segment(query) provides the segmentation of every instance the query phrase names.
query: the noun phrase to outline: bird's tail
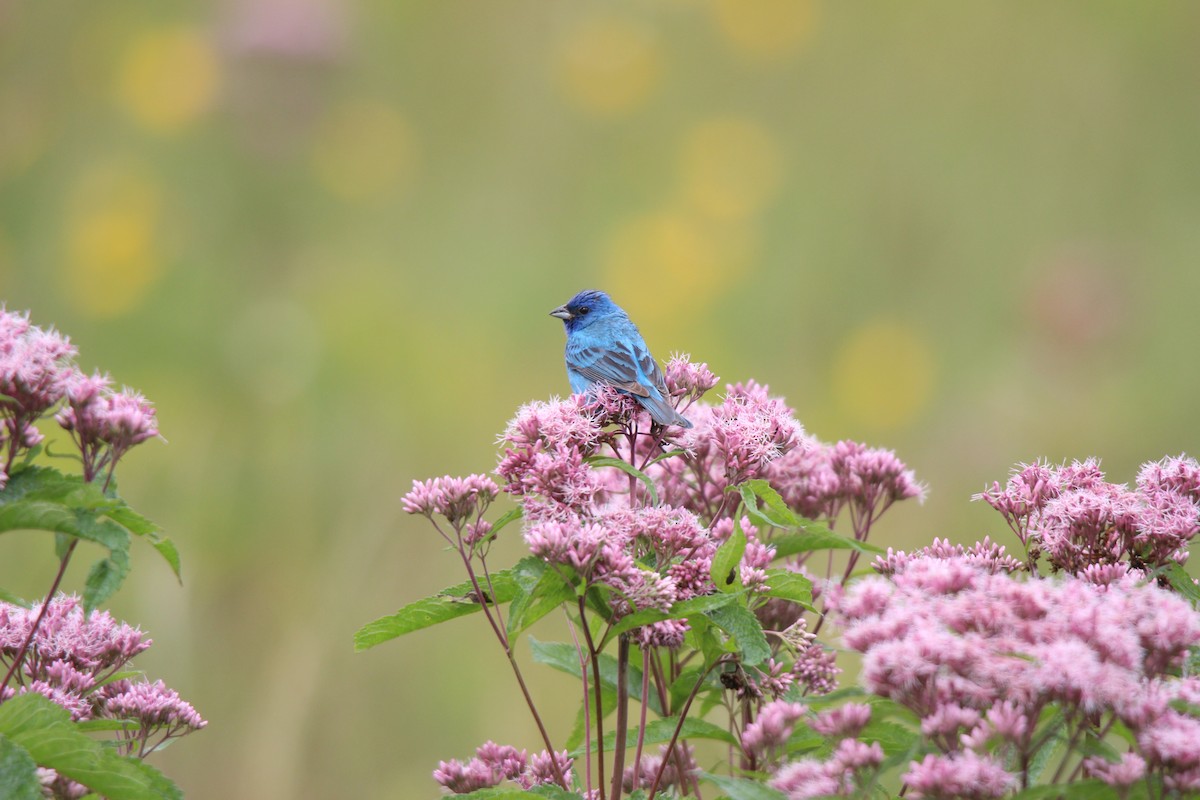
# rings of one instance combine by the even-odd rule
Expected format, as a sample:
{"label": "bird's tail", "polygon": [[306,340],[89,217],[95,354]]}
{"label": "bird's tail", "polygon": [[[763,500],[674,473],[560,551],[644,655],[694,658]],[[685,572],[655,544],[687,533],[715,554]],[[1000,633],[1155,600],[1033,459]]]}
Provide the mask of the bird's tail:
{"label": "bird's tail", "polygon": [[692,428],[693,424],[674,409],[665,398],[652,396],[644,397],[639,396],[635,398],[646,408],[654,422],[663,425],[672,425],[684,428]]}

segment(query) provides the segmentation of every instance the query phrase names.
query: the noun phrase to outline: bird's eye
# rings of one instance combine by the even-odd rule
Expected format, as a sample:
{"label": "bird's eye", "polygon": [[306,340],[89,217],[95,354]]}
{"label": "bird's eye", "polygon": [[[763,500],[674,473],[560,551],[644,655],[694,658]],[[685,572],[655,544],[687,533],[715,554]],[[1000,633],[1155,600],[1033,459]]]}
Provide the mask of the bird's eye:
{"label": "bird's eye", "polygon": [[586,306],[579,308],[578,313],[580,315],[585,315],[589,313],[590,308]]}

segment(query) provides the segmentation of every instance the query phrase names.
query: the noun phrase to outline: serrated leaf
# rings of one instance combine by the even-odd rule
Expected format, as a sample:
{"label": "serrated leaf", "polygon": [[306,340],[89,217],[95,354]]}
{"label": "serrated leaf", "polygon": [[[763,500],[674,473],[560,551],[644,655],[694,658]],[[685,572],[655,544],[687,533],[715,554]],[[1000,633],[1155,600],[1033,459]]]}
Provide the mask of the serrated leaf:
{"label": "serrated leaf", "polygon": [[507,626],[509,636],[513,639],[541,618],[552,612],[562,604],[576,600],[575,588],[562,577],[559,572],[539,559],[525,559],[512,570],[517,588],[516,594],[511,602]]}
{"label": "serrated leaf", "polygon": [[696,617],[707,611],[726,605],[736,600],[736,594],[714,594],[694,597],[687,600],[676,602],[666,613],[655,609],[647,609],[622,617],[608,632],[599,649],[603,650],[605,645],[618,635],[636,628],[670,619],[687,619]]}
{"label": "serrated leaf", "polygon": [[706,773],[701,773],[701,778],[714,784],[732,800],[788,800],[786,795],[760,782],[747,779]]}
{"label": "serrated leaf", "polygon": [[[146,538],[167,562],[176,576],[180,577],[180,561],[178,551],[157,525],[135,511],[115,494],[115,488],[106,494],[97,484],[84,481],[81,475],[67,475],[49,467],[28,467],[15,473],[0,495],[0,532],[15,530],[45,530],[94,542],[110,549],[127,549],[130,534]],[[66,545],[59,543],[60,558]]]}
{"label": "serrated leaf", "polygon": [[[356,632],[354,638],[356,651],[362,651],[403,635],[457,618],[479,612],[482,606],[475,594],[473,585],[468,581],[445,589],[435,595],[408,604],[395,613],[366,624]],[[510,569],[491,574],[493,597],[488,598],[490,605],[507,603],[516,595],[517,586]]]}
{"label": "serrated leaf", "polygon": [[768,588],[761,594],[765,596],[787,600],[811,609],[812,603],[812,583],[810,579],[798,573],[782,568],[771,568],[766,570]]}
{"label": "serrated leaf", "polygon": [[70,722],[69,712],[35,692],[12,698],[0,706],[0,732],[27,751],[39,766],[53,769],[65,776],[112,800],[182,800],[182,794],[177,787],[157,770],[136,759],[122,757],[85,734]]}
{"label": "serrated leaf", "polygon": [[752,666],[763,662],[772,654],[760,623],[753,613],[740,604],[731,604],[707,613],[706,616],[719,628],[729,634],[735,639],[745,665]]}
{"label": "serrated leaf", "polygon": [[801,529],[771,536],[768,543],[775,548],[775,558],[778,559],[802,553],[822,550],[841,549],[854,550],[864,554],[882,554],[884,550],[872,544],[839,534],[818,523],[806,521]]}
{"label": "serrated leaf", "polygon": [[1049,800],[1053,798],[1060,798],[1064,800],[1117,800],[1120,796],[1114,787],[1108,785],[1097,779],[1084,779],[1066,783],[1035,786],[1022,790],[1011,796],[1011,800]]}
{"label": "serrated leaf", "polygon": [[627,462],[617,458],[596,455],[586,458],[584,462],[594,466],[607,466],[616,468],[641,481],[646,488],[652,505],[656,507],[659,503],[657,490],[652,479],[646,474]]}
{"label": "serrated leaf", "polygon": [[733,532],[730,536],[717,550],[712,559],[710,571],[710,576],[713,583],[720,592],[727,593],[739,591],[742,587],[739,571],[740,563],[747,545],[747,537],[740,525],[739,516],[735,515]]}
{"label": "serrated leaf", "polygon": [[43,800],[42,788],[37,773],[37,764],[27,751],[5,736],[0,733],[0,798],[7,800]]}
{"label": "serrated leaf", "polygon": [[857,738],[864,742],[871,743],[878,742],[885,753],[888,757],[903,753],[909,753],[922,744],[922,738],[920,732],[909,728],[896,722],[871,719]]}
{"label": "serrated leaf", "polygon": [[96,608],[113,594],[119,588],[130,569],[130,563],[127,551],[118,550],[112,552],[109,556],[96,562],[92,567],[86,579],[82,598],[85,610],[90,611]]}
{"label": "serrated leaf", "polygon": [[177,548],[169,538],[163,535],[162,529],[155,523],[135,511],[122,501],[120,505],[106,512],[106,516],[132,533],[147,540],[169,565],[178,580],[182,582],[180,557]]}
{"label": "serrated leaf", "polygon": [[[529,641],[534,661],[543,664],[570,675],[577,679],[581,678],[579,655],[574,646],[570,644],[557,642],[541,642],[531,636]],[[617,660],[611,655],[601,653],[598,658],[601,688],[616,691],[618,669]],[[630,665],[628,678],[630,698],[641,701],[642,672]],[[650,708],[657,714],[662,715],[661,705],[656,693],[651,692],[648,702]],[[592,672],[589,664],[588,675],[590,681]]]}
{"label": "serrated leaf", "polygon": [[515,788],[496,787],[478,790],[470,793],[454,795],[457,800],[545,800],[549,798],[553,800],[582,800],[581,795],[565,791],[558,787],[550,787],[540,786],[530,790]]}
{"label": "serrated leaf", "polygon": [[[744,508],[752,518],[756,518],[762,524],[773,527],[790,528],[800,527],[807,521],[793,512],[778,493],[767,481],[760,479],[753,479],[737,486],[743,500]],[[761,500],[765,506],[761,510],[756,500]]]}
{"label": "serrated leaf", "polygon": [[1175,562],[1170,562],[1162,569],[1162,573],[1173,588],[1195,606],[1200,605],[1200,588],[1190,574],[1179,564]]}

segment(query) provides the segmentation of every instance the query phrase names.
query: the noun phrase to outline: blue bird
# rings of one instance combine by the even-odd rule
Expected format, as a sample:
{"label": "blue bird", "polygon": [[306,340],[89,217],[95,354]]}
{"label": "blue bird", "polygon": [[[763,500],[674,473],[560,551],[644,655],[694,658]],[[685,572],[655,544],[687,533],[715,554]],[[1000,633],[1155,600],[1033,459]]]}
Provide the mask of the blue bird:
{"label": "blue bird", "polygon": [[595,290],[583,290],[565,304],[551,311],[549,315],[562,319],[567,337],[565,360],[569,380],[573,393],[584,394],[597,385],[610,385],[634,398],[648,411],[654,423],[692,428],[692,423],[677,412],[670,404],[663,374],[648,349],[638,329],[625,312],[603,292]]}

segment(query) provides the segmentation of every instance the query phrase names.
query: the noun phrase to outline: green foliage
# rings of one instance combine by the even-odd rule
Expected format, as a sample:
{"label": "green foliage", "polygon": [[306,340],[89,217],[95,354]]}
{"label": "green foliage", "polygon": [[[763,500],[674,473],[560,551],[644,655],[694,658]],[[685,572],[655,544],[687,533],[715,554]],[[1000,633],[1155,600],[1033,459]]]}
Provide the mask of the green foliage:
{"label": "green foliage", "polygon": [[107,493],[94,483],[85,482],[79,475],[67,475],[48,467],[26,467],[14,472],[5,488],[0,491],[0,533],[18,530],[42,530],[56,533],[60,542],[74,540],[88,541],[105,548],[109,553],[93,565],[85,583],[83,598],[86,609],[92,609],[112,595],[121,585],[130,568],[129,548],[132,535],[146,538],[170,566],[176,577],[180,576],[179,555],[173,544],[155,524],[135,512],[111,490]]}
{"label": "green foliage", "polygon": [[735,604],[722,607],[708,613],[709,619],[719,628],[733,637],[741,654],[743,663],[748,666],[753,666],[763,662],[772,654],[761,625],[755,615],[743,605]]}
{"label": "green foliage", "polygon": [[743,588],[739,573],[739,566],[748,542],[746,534],[741,527],[739,519],[735,516],[734,530],[729,539],[722,544],[714,555],[711,564],[711,579],[719,592],[736,592]]}
{"label": "green foliage", "polygon": [[[482,606],[476,595],[474,585],[468,581],[445,589],[436,594],[406,605],[395,613],[378,619],[365,625],[357,631],[354,638],[356,651],[361,651],[406,634],[482,610]],[[509,602],[518,594],[518,588],[513,568],[491,574],[491,593],[487,599],[489,604],[496,605]]]}
{"label": "green foliage", "polygon": [[703,773],[702,778],[706,781],[714,784],[732,800],[786,800],[786,795],[757,781],[747,779],[707,773]]}
{"label": "green foliage", "polygon": [[40,782],[36,771],[38,766],[29,752],[5,736],[0,733],[0,796],[9,800],[39,800],[43,797]]}
{"label": "green foliage", "polygon": [[577,597],[575,587],[557,570],[551,568],[541,559],[529,557],[520,561],[511,571],[516,585],[516,592],[511,602],[507,624],[510,646],[517,636],[537,621],[559,607],[562,603],[574,601]]}
{"label": "green foliage", "polygon": [[[530,637],[530,645],[535,662],[546,665],[579,679],[581,675],[579,655],[574,646],[566,643],[542,642]],[[618,666],[616,658],[610,655],[601,653],[598,660],[601,688],[615,691],[617,686]],[[641,671],[631,666],[629,670],[630,696],[637,700],[641,700]],[[662,716],[664,712],[657,696],[652,692],[648,700],[650,709],[657,715]],[[588,674],[590,680],[591,674],[590,668]]]}
{"label": "green foliage", "polygon": [[[174,784],[154,768],[138,760],[120,756],[115,751],[92,739],[71,722],[67,711],[39,694],[29,693],[12,698],[0,705],[0,735],[8,745],[24,751],[37,766],[53,769],[65,776],[112,800],[178,800],[183,795]],[[25,763],[7,746],[0,749],[5,766]]]}
{"label": "green foliage", "polygon": [[651,505],[655,506],[659,505],[658,491],[653,481],[650,477],[624,460],[612,457],[595,455],[586,458],[585,462],[594,466],[606,466],[616,468],[641,481],[648,493]]}
{"label": "green foliage", "polygon": [[[737,745],[737,738],[726,729],[702,719],[689,716],[683,723],[679,736],[680,740],[697,739],[716,741],[731,745]],[[674,736],[678,720],[675,716],[651,721],[647,724],[643,741],[645,745],[668,744]],[[616,735],[615,731],[608,731],[604,738],[604,751],[615,750]],[[636,746],[638,735],[637,729],[629,729],[626,736],[627,749]],[[577,758],[584,753],[583,748],[578,748],[571,754]]]}

